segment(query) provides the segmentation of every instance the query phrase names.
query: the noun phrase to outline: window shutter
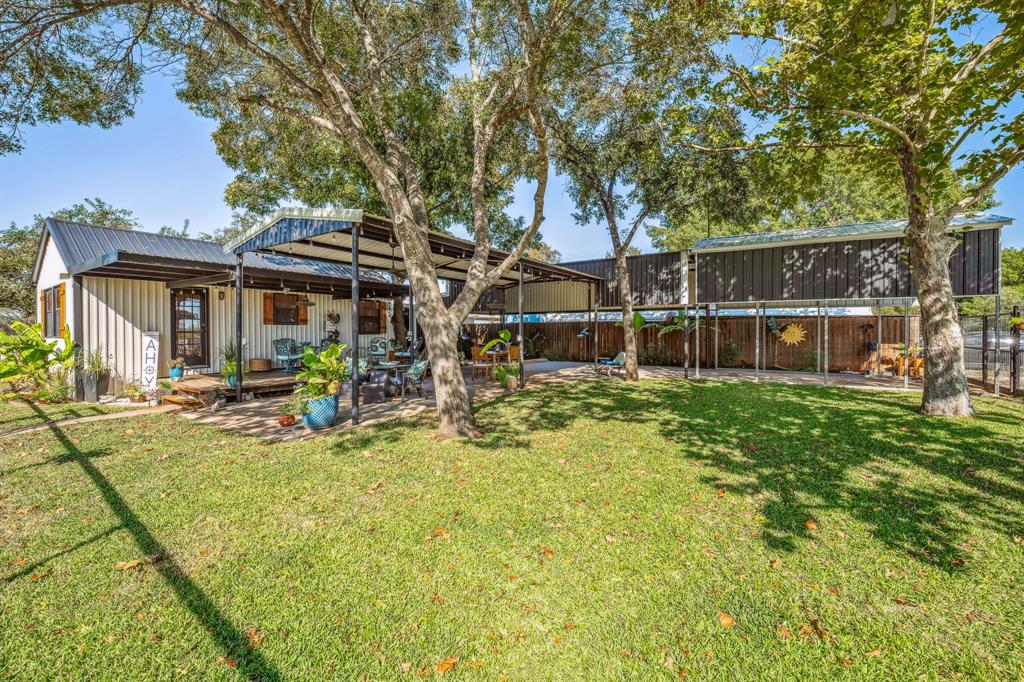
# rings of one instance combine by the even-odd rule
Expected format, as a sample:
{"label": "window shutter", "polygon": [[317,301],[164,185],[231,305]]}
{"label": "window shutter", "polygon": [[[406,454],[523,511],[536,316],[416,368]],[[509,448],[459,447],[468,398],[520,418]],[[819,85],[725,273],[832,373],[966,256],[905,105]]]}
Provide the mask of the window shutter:
{"label": "window shutter", "polygon": [[[297,317],[299,325],[308,325],[308,307],[300,305],[301,306],[297,306]],[[296,301],[308,301],[308,295],[299,295]]]}
{"label": "window shutter", "polygon": [[58,291],[59,309],[58,332],[59,335],[63,336],[66,328],[66,283],[60,283]]}
{"label": "window shutter", "polygon": [[273,293],[264,291],[262,300],[263,316],[263,325],[273,325],[274,321],[274,308]]}
{"label": "window shutter", "polygon": [[379,316],[380,334],[386,334],[387,330],[387,304],[383,301],[377,301],[378,310]]}
{"label": "window shutter", "polygon": [[44,289],[39,291],[39,321],[42,327],[43,332],[45,335],[46,309],[46,290]]}

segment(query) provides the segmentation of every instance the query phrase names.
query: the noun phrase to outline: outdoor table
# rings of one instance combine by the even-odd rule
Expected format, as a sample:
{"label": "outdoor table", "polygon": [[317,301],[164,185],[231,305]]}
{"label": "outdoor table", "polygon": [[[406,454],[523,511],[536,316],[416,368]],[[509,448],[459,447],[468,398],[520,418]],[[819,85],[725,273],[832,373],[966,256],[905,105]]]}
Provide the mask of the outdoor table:
{"label": "outdoor table", "polygon": [[376,364],[376,369],[384,372],[386,376],[385,385],[385,392],[389,397],[393,397],[398,393],[397,382],[399,376],[403,371],[407,371],[411,365],[392,361],[383,361]]}

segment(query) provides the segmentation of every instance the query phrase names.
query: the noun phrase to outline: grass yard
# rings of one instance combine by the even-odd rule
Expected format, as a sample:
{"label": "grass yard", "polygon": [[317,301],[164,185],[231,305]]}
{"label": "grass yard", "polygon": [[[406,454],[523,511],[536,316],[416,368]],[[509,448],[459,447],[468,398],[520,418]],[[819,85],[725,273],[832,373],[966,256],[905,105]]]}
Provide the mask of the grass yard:
{"label": "grass yard", "polygon": [[0,442],[0,670],[11,679],[484,679],[1015,679],[1024,673],[1024,411],[1019,403],[977,400],[978,420],[929,420],[914,413],[918,396],[808,387],[680,382],[587,382],[528,391],[482,405],[477,416],[488,437],[477,442],[436,441],[429,419],[393,423],[298,444],[268,445],[165,415],[83,424]]}
{"label": "grass yard", "polygon": [[0,400],[0,432],[67,419],[105,414],[130,408],[122,406],[113,406],[85,403],[41,404],[20,399]]}

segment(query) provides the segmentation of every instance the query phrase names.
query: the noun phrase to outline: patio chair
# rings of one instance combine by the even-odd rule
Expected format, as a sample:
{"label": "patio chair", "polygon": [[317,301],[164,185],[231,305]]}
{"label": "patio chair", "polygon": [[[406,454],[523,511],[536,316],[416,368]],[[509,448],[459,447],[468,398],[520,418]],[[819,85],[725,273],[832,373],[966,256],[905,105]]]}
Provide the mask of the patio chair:
{"label": "patio chair", "polygon": [[404,400],[407,387],[415,388],[419,396],[423,396],[424,379],[429,367],[429,360],[417,360],[412,365],[405,373],[401,374],[401,400]]}
{"label": "patio chair", "polygon": [[383,336],[375,336],[370,340],[368,348],[368,356],[371,362],[377,363],[381,360],[386,359],[388,350],[388,342]]}
{"label": "patio chair", "polygon": [[296,345],[295,340],[290,338],[279,338],[272,341],[275,353],[275,360],[284,364],[285,371],[290,372],[296,372],[303,357],[302,349]]}
{"label": "patio chair", "polygon": [[408,351],[396,351],[394,354],[397,360],[417,360],[423,351],[425,346],[425,340],[423,337],[419,337],[414,345],[410,347]]}
{"label": "patio chair", "polygon": [[477,374],[485,378],[489,376],[493,368],[493,362],[482,353],[482,346],[473,346],[471,350],[471,380],[475,381]]}
{"label": "patio chair", "polygon": [[626,359],[626,355],[624,352],[620,352],[611,360],[600,360],[596,369],[599,372],[604,369],[606,376],[610,377],[613,371],[618,372],[624,367]]}

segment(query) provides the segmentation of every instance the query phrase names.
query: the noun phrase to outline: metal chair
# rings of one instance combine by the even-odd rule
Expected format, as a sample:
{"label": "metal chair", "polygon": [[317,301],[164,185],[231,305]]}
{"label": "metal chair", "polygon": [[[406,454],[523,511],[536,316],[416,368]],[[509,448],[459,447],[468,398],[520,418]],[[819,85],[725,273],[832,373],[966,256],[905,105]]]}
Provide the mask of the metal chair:
{"label": "metal chair", "polygon": [[279,338],[272,341],[275,352],[275,360],[284,364],[286,372],[292,372],[296,371],[303,357],[303,353],[300,348],[296,345],[295,340],[290,338]]}
{"label": "metal chair", "polygon": [[371,362],[378,362],[383,359],[386,359],[388,350],[388,344],[386,339],[381,336],[375,336],[370,340],[368,348],[368,355]]}
{"label": "metal chair", "polygon": [[429,366],[429,360],[416,360],[406,372],[401,375],[401,400],[405,400],[406,387],[413,387],[421,398],[423,395],[423,381]]}

